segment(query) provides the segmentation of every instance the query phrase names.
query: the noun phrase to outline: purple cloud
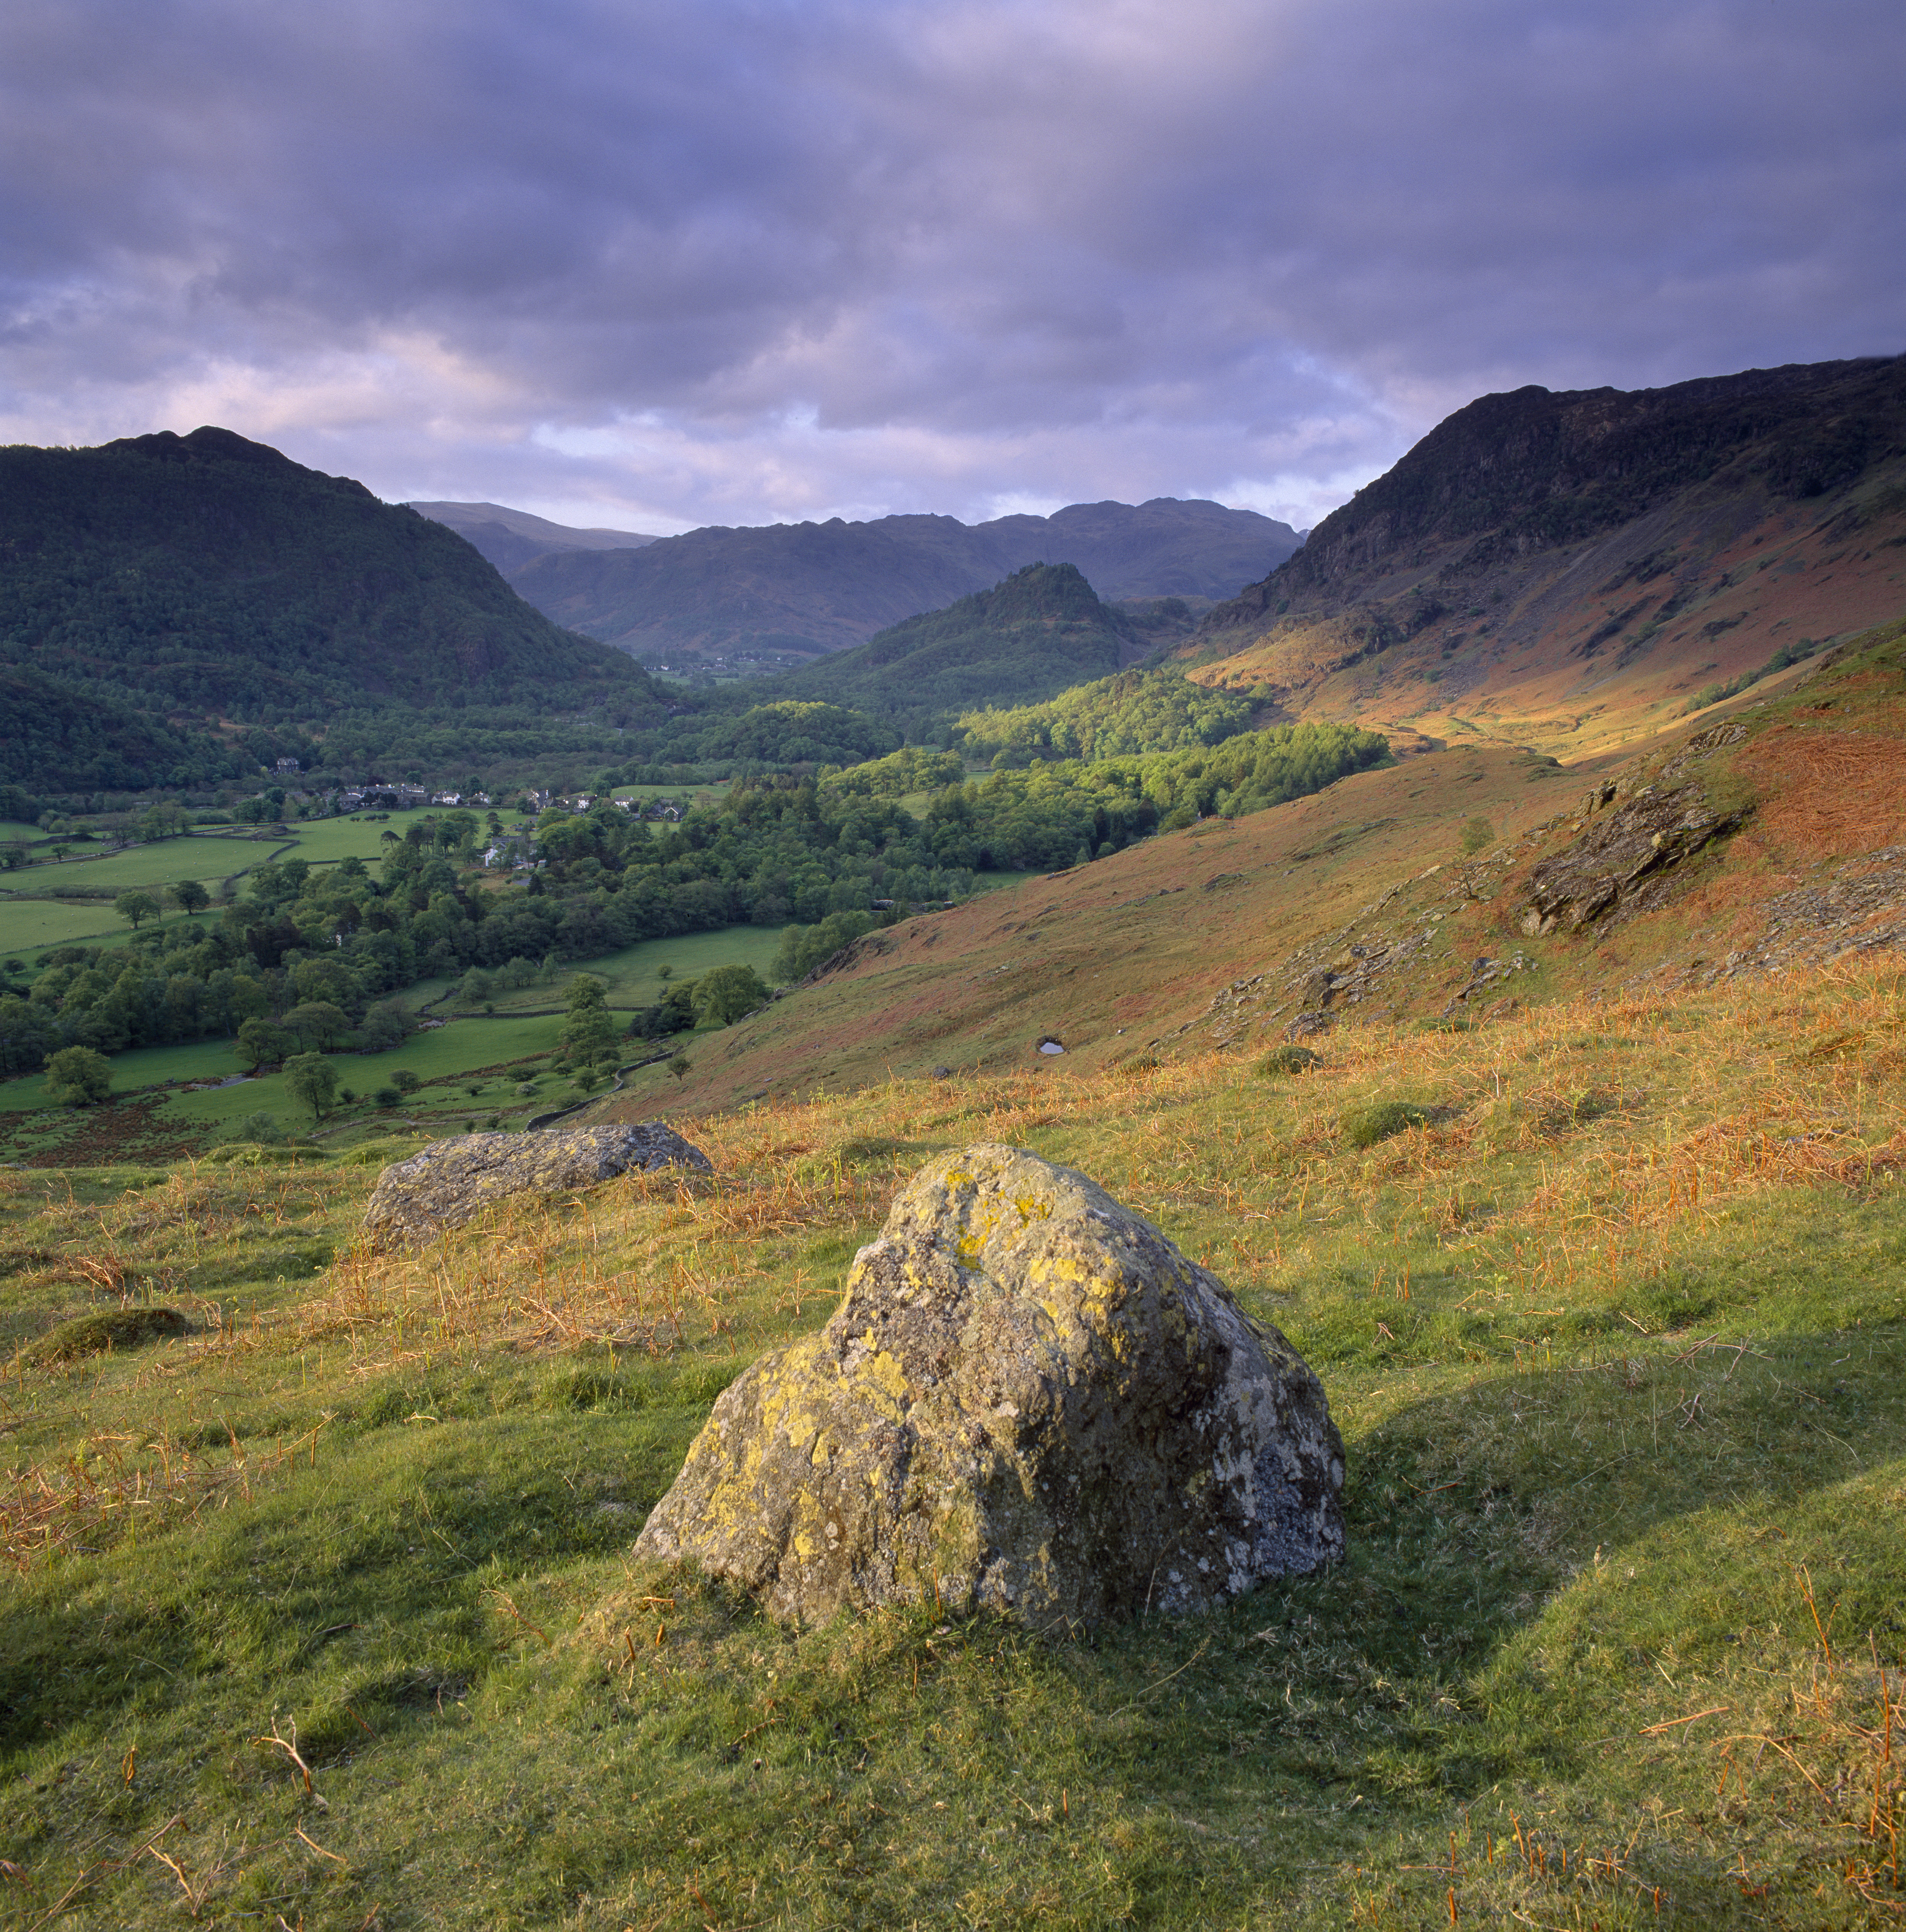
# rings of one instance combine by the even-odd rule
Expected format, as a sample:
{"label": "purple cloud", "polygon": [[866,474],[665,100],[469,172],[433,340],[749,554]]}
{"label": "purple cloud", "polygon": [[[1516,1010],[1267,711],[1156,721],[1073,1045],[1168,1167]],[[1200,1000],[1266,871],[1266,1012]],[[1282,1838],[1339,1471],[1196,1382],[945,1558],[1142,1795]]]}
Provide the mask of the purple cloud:
{"label": "purple cloud", "polygon": [[11,440],[71,442],[215,420],[395,496],[500,500],[575,520],[649,528],[930,508],[968,517],[1107,496],[1211,496],[1309,524],[1451,408],[1491,388],[1649,385],[1746,366],[1900,349],[1906,15],[1880,0],[1826,0],[1803,11],[1755,0],[1174,0],[920,1],[713,0],[632,6],[603,0],[384,0],[295,10],[242,0],[16,0],[0,27],[0,431]]}

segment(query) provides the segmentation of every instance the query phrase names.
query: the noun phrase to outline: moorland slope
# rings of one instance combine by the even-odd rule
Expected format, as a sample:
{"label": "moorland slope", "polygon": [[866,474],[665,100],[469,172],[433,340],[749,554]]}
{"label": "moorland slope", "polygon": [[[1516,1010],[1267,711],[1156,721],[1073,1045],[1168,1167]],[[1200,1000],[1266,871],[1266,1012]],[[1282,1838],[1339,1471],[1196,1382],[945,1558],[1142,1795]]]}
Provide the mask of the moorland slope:
{"label": "moorland slope", "polygon": [[1207,617],[1185,655],[1194,676],[1238,688],[1266,686],[1289,712],[1519,742],[1566,758],[1640,742],[1726,691],[1895,615],[1906,602],[1906,357],[1757,370],[1640,392],[1522,391],[1482,398],[1455,413],[1313,532],[1301,551]]}
{"label": "moorland slope", "polygon": [[1259,1051],[1303,1018],[1301,1038],[1373,1022],[1455,1024],[1562,997],[1705,985],[1898,944],[1906,924],[1906,628],[1896,623],[1800,668],[1797,688],[1754,691],[1629,754],[1613,750],[1567,766],[1530,749],[1479,739],[1410,754],[1271,810],[1201,821],[988,897],[869,934],[799,988],[703,1046],[679,1087],[654,1070],[602,1111],[610,1119],[865,1085],[887,1076],[1039,1066],[1049,1080],[1190,1050]]}

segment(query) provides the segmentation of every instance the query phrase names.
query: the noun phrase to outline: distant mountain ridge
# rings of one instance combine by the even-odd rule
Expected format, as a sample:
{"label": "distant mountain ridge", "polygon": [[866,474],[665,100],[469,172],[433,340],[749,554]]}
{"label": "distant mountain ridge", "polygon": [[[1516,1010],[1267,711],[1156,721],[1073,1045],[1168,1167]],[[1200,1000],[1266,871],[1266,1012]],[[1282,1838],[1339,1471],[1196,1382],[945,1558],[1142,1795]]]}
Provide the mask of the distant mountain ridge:
{"label": "distant mountain ridge", "polygon": [[534,557],[552,552],[641,548],[659,540],[654,536],[601,527],[577,527],[563,525],[524,512],[485,502],[411,501],[404,506],[458,532],[506,576]]}
{"label": "distant mountain ridge", "polygon": [[1031,562],[1071,563],[1105,601],[1228,598],[1297,550],[1300,539],[1287,524],[1211,502],[1160,498],[1135,506],[1109,502],[1067,506],[1049,517],[1013,515],[971,526],[945,515],[896,515],[873,520],[700,530],[629,550],[567,548],[539,555],[508,572],[518,592],[555,621],[643,658],[674,665],[738,656],[784,662],[855,646],[896,623],[988,588]]}
{"label": "distant mountain ridge", "polygon": [[1303,548],[1239,596],[1208,611],[1184,653],[1196,676],[1239,688],[1261,686],[1293,714],[1510,737],[1553,753],[1627,740],[1817,647],[1906,610],[1906,356],[1751,370],[1649,391],[1554,392],[1535,386],[1481,398],[1457,411],[1313,530]]}

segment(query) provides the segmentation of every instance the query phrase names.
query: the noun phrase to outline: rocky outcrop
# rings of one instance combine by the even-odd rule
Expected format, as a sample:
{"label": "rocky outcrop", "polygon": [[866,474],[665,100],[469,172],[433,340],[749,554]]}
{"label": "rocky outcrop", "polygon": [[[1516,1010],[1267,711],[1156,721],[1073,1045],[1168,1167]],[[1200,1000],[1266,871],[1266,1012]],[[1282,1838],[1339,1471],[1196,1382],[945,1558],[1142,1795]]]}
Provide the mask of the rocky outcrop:
{"label": "rocky outcrop", "polygon": [[823,1330],[757,1363],[725,1393],[636,1545],[638,1555],[698,1562],[759,1594],[774,1616],[803,1621],[892,1602],[932,1600],[947,1610],[983,1606],[1038,1622],[1193,1609],[1244,1592],[1268,1576],[1313,1570],[1342,1552],[1343,1448],[1319,1382],[1280,1334],[1247,1318],[1221,1283],[1083,1175],[1004,1146],[982,1144],[934,1160],[899,1195],[880,1237],[855,1258],[839,1307]]}
{"label": "rocky outcrop", "polygon": [[1529,876],[1521,930],[1530,936],[1581,928],[1607,914],[1646,880],[1682,862],[1711,841],[1737,828],[1746,815],[1745,808],[1729,811],[1715,807],[1697,784],[1665,791],[1645,788],[1628,802],[1592,824],[1562,851],[1536,865]]}
{"label": "rocky outcrop", "polygon": [[635,1125],[557,1129],[522,1133],[482,1133],[441,1139],[383,1171],[367,1207],[363,1227],[381,1246],[421,1240],[467,1221],[488,1204],[512,1194],[526,1192],[545,1195],[590,1186],[629,1172],[677,1166],[704,1173],[713,1171],[706,1156],[673,1130],[654,1122]]}

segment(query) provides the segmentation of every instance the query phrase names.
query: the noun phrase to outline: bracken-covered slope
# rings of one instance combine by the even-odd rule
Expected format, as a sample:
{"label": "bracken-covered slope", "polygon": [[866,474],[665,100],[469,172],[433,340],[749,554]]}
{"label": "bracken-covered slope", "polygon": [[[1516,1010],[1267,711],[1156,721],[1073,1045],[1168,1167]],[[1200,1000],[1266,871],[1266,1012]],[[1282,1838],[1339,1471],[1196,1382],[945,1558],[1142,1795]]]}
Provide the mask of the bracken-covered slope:
{"label": "bracken-covered slope", "polygon": [[679,1090],[658,1070],[638,1074],[608,1119],[872,1084],[884,1078],[1037,1066],[1054,1076],[1214,1047],[1253,1052],[1289,1038],[1328,1052],[1332,1033],[1373,1022],[1472,1024],[1557,997],[1691,987],[1906,949],[1906,625],[1883,627],[1800,669],[1797,688],[1750,694],[1628,754],[1607,752],[1570,766],[1510,746],[1471,740],[1351,776],[1309,797],[1233,820],[1216,819],[874,934],[760,1014],[698,1044]]}
{"label": "bracken-covered slope", "polygon": [[536,558],[515,572],[512,580],[521,594],[556,620],[646,658],[670,663],[734,653],[809,656],[854,646],[915,614],[935,610],[1034,562],[1073,564],[1104,599],[1223,598],[1295,550],[1298,536],[1284,524],[1213,502],[1158,499],[1135,507],[1113,502],[1072,506],[1046,518],[1018,514],[971,527],[948,516],[902,515],[866,521],[702,529],[629,550],[569,552]]}
{"label": "bracken-covered slope", "polygon": [[1538,387],[1481,398],[1453,416],[1314,531],[1302,550],[1238,598],[1210,612],[1186,657],[1204,680],[1268,690],[1291,712],[1521,742],[1563,756],[1632,741],[1671,724],[1725,688],[1906,610],[1906,357],[1758,370],[1631,394],[1610,389],[1553,394]]}
{"label": "bracken-covered slope", "polygon": [[[524,602],[470,546],[441,525],[377,499],[357,482],[314,472],[227,430],[206,427],[183,437],[166,433],[83,449],[0,449],[0,660],[18,690],[32,692],[37,724],[17,717],[6,735],[7,776],[46,790],[91,783],[124,786],[173,782],[167,756],[206,747],[194,728],[236,718],[311,721],[385,702],[419,707],[519,705],[554,711],[608,704],[655,708],[654,687],[626,657],[560,628]],[[146,725],[114,727],[103,749],[92,720],[143,714]]]}

